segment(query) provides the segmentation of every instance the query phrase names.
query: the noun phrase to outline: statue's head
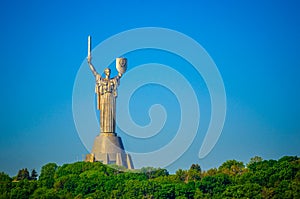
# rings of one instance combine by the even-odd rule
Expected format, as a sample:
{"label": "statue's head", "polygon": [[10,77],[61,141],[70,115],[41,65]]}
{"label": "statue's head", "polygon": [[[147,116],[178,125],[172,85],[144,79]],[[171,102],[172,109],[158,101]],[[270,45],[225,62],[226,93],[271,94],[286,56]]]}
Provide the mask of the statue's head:
{"label": "statue's head", "polygon": [[108,68],[107,67],[104,71],[105,74],[108,78],[110,76],[111,70]]}

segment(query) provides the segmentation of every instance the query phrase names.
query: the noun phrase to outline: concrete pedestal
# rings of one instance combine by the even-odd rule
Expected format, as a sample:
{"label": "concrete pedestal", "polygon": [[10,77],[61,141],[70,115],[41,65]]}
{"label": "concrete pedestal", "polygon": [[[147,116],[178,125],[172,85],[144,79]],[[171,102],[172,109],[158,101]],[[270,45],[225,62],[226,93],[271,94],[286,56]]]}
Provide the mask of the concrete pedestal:
{"label": "concrete pedestal", "polygon": [[94,162],[95,161],[99,161],[105,164],[115,164],[119,166],[123,166],[129,169],[134,169],[133,164],[131,158],[131,156],[124,151],[124,147],[121,138],[114,133],[100,133],[95,139],[91,154],[86,155],[86,161]]}

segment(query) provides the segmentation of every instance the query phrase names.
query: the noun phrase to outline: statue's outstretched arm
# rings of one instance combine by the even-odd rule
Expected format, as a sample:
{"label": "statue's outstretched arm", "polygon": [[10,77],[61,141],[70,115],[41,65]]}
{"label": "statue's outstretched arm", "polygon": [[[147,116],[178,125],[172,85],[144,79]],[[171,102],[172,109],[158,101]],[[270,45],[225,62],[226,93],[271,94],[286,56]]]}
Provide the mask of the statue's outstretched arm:
{"label": "statue's outstretched arm", "polygon": [[95,68],[91,62],[91,57],[86,58],[88,59],[88,64],[90,68],[90,69],[95,77],[96,77],[97,73],[98,74]]}

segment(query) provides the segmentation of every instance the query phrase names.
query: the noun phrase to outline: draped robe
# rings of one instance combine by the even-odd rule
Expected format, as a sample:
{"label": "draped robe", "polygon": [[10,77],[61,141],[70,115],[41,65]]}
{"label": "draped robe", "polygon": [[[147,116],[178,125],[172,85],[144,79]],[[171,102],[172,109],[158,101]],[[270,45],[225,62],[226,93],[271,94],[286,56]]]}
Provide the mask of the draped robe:
{"label": "draped robe", "polygon": [[117,88],[119,84],[119,80],[120,78],[121,77],[117,76],[113,78],[103,78],[99,75],[97,75],[96,80],[96,87],[95,91],[97,95],[97,107],[100,111],[100,124],[101,132],[106,133],[114,133],[115,131],[116,119],[116,106]]}

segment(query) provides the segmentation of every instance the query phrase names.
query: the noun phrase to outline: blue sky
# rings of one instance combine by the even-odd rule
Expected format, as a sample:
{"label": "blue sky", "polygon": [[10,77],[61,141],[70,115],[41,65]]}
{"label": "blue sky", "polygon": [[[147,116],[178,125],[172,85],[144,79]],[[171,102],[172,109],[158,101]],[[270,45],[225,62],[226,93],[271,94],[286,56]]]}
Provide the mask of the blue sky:
{"label": "blue sky", "polygon": [[[300,18],[298,1],[183,1],[157,1],[152,1],[35,1],[1,1],[0,9],[1,21],[0,42],[1,84],[0,169],[14,176],[20,168],[38,169],[47,162],[55,162],[59,164],[80,160],[87,151],[77,134],[72,114],[72,91],[78,69],[86,57],[87,35],[93,35],[93,46],[116,34],[129,29],[145,27],[162,27],[182,32],[195,40],[204,47],[217,65],[224,82],[227,98],[227,115],[222,135],[211,153],[203,159],[198,159],[198,152],[204,136],[200,131],[194,142],[181,158],[167,168],[172,171],[182,168],[187,168],[193,163],[199,163],[205,169],[218,166],[227,159],[236,159],[246,162],[252,157],[258,155],[266,159],[276,159],[284,155],[300,155],[300,123],[299,119],[300,105],[299,81],[300,67]],[[147,111],[147,104],[158,103],[158,97],[146,98],[143,92],[161,93],[172,101],[162,101],[168,111],[176,110],[176,100],[168,91],[154,85],[137,91],[133,97],[139,99],[130,106],[138,106],[140,111],[132,113],[137,123],[146,124],[149,118],[139,112]],[[139,54],[131,53],[131,63],[143,64],[147,57],[156,57],[158,62],[172,63],[173,56],[158,52],[144,51]],[[193,74],[192,69],[188,69],[185,75],[194,84],[200,83],[199,88],[195,88],[197,96],[207,104],[207,90],[202,89],[201,75]],[[174,117],[170,117],[165,130],[177,127],[178,117],[175,113]],[[124,146],[134,150],[134,144],[124,138]],[[205,125],[209,119],[209,113],[204,113],[203,118]],[[157,142],[158,146],[165,144]],[[168,135],[172,137],[170,130]]]}

